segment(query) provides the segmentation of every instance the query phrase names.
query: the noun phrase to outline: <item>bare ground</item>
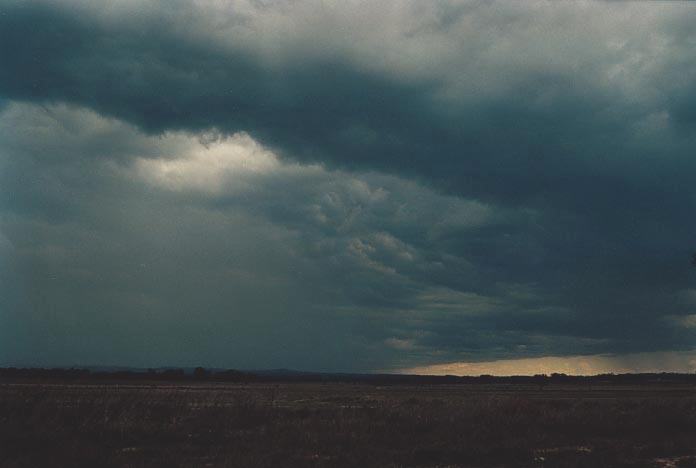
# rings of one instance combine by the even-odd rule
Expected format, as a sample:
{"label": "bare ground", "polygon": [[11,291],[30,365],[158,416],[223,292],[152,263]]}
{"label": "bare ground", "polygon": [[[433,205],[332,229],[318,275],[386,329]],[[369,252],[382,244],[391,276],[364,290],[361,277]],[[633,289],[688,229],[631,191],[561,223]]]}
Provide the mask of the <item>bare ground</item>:
{"label": "bare ground", "polygon": [[0,467],[429,467],[621,467],[696,467],[696,389],[690,386],[600,386],[554,385],[541,389],[531,385],[380,386],[341,384],[196,384],[179,385],[0,383]]}

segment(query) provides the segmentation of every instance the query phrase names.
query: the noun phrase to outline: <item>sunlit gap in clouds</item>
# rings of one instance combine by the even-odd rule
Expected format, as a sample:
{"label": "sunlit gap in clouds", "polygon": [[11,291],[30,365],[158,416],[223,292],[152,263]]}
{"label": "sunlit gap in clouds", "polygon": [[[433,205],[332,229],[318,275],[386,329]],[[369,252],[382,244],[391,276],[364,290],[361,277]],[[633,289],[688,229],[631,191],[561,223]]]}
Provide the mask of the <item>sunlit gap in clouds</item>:
{"label": "sunlit gap in clouds", "polygon": [[402,369],[399,373],[408,374],[433,375],[453,375],[468,376],[491,375],[501,376],[512,375],[529,375],[559,373],[574,375],[593,375],[609,373],[619,374],[624,373],[637,373],[670,372],[690,373],[696,371],[696,350],[687,351],[642,353],[636,353],[621,355],[606,355],[550,356],[535,358],[511,359],[480,362],[455,362],[444,364],[438,364]]}
{"label": "sunlit gap in clouds", "polygon": [[256,142],[247,133],[237,133],[230,136],[208,133],[184,140],[187,144],[184,152],[171,159],[161,158],[138,158],[135,162],[135,171],[138,176],[153,185],[175,191],[194,191],[212,195],[219,195],[224,192],[235,191],[241,189],[233,183],[235,176],[250,176],[267,173],[279,168],[280,164],[276,156]]}

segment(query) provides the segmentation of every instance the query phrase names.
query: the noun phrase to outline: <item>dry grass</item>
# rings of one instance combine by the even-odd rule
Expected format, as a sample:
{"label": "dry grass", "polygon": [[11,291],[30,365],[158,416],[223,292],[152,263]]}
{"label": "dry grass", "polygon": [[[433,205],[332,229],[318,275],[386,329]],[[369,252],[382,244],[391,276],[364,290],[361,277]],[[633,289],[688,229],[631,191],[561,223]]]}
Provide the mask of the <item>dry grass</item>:
{"label": "dry grass", "polygon": [[469,386],[378,387],[341,384],[233,384],[177,386],[0,384],[0,465],[4,467],[282,467],[515,466],[582,467],[623,466],[696,466],[696,394],[690,389],[603,388],[590,390],[568,387],[547,389]]}

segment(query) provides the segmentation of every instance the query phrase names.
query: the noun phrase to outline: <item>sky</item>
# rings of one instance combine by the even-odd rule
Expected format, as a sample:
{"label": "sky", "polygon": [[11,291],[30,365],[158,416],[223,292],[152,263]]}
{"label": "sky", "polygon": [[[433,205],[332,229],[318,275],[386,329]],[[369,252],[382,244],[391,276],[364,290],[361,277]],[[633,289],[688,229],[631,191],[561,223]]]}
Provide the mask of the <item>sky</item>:
{"label": "sky", "polygon": [[696,52],[696,4],[686,2],[384,1],[261,0],[81,1],[0,0],[0,365],[57,365],[198,366],[245,369],[279,368],[353,372],[488,373],[696,371],[696,270],[689,263],[696,246]]}

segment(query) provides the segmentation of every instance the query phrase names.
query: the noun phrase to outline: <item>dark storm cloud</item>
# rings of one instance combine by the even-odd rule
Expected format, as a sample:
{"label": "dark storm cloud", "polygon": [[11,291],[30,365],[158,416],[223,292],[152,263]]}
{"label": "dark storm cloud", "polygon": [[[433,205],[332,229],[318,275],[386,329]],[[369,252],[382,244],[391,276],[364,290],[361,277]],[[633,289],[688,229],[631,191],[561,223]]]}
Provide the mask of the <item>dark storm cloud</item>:
{"label": "dark storm cloud", "polygon": [[[123,244],[98,270],[119,272],[118,264],[132,248],[147,259],[155,254],[157,271],[176,271],[169,284],[190,282],[188,310],[201,301],[220,312],[245,291],[261,291],[272,270],[287,281],[297,267],[317,285],[318,297],[299,279],[278,290],[288,304],[264,304],[251,292],[243,305],[250,311],[297,310],[317,304],[317,316],[303,316],[317,335],[330,340],[344,324],[365,354],[347,367],[405,365],[442,359],[503,357],[588,352],[637,352],[691,347],[693,332],[687,325],[693,306],[679,299],[695,278],[686,270],[695,232],[693,162],[696,61],[692,57],[694,8],[685,4],[589,4],[414,2],[344,3],[326,7],[310,1],[139,4],[117,3],[105,9],[78,2],[9,2],[0,3],[0,107],[4,120],[1,199],[8,256],[24,267],[56,250],[44,249],[52,237],[68,244],[92,231],[94,255]],[[211,130],[228,135],[243,131],[281,156],[269,171],[238,178],[205,172],[216,161],[182,162],[187,184],[166,175],[166,161],[188,161],[185,133],[194,139]],[[232,252],[222,239],[237,216],[256,227],[232,242],[263,251],[256,239],[285,244],[274,256],[245,257],[239,272],[259,269],[261,277],[214,299],[214,287],[197,287]],[[195,240],[194,230],[169,243],[196,219],[203,237],[219,231],[220,241],[190,258],[179,258],[175,245]],[[123,273],[122,296],[111,309],[133,302],[148,280]],[[164,310],[171,301],[162,290],[152,292],[152,303],[133,306],[138,310]],[[121,226],[113,221],[132,209],[139,213],[141,224]],[[112,168],[141,168],[127,184]],[[100,120],[86,110],[67,111],[57,103],[66,103],[120,120]],[[46,124],[39,107],[14,107],[19,102],[39,104],[59,125]],[[135,247],[151,231],[165,237],[140,249]],[[43,262],[24,274],[34,278],[51,269]],[[171,264],[197,264],[199,269],[189,275]],[[82,296],[75,278],[62,289]],[[16,244],[35,240],[19,257]],[[85,301],[106,304],[107,293]],[[324,316],[318,309],[346,311]],[[311,358],[297,350],[296,361]]]}
{"label": "dark storm cloud", "polygon": [[[315,368],[365,369],[391,367],[397,361],[384,342],[419,336],[426,330],[405,330],[406,321],[422,319],[432,306],[454,294],[450,305],[465,313],[458,295],[441,284],[457,273],[459,288],[477,275],[471,264],[440,249],[437,239],[455,233],[462,235],[491,224],[510,224],[509,216],[481,203],[439,195],[412,182],[377,174],[354,175],[282,162],[245,135],[222,139],[177,133],[150,138],[119,122],[82,110],[59,106],[43,107],[14,104],[0,116],[0,133],[7,149],[0,160],[3,166],[3,259],[13,264],[2,264],[4,301],[22,299],[24,304],[8,306],[3,315],[3,354],[23,362],[59,363],[85,359],[104,361],[121,358],[144,366],[172,361],[194,364],[200,361],[225,365],[273,367],[291,362]],[[106,157],[93,157],[95,139],[114,144]],[[22,175],[42,183],[11,183]],[[424,362],[416,355],[406,363]]]}
{"label": "dark storm cloud", "polygon": [[[62,6],[20,2],[6,4],[0,22],[2,69],[0,89],[8,99],[74,102],[132,122],[152,133],[170,129],[199,130],[214,127],[227,131],[243,130],[297,158],[323,161],[347,167],[379,169],[420,177],[450,191],[519,202],[536,198],[553,198],[580,210],[586,199],[597,204],[617,194],[642,190],[645,182],[631,180],[611,167],[612,162],[637,150],[642,141],[630,127],[662,110],[678,121],[690,87],[641,69],[666,67],[649,44],[628,44],[614,51],[607,42],[636,39],[619,20],[613,26],[625,29],[572,43],[548,21],[568,22],[573,8],[525,9],[506,4],[474,5],[458,19],[445,20],[445,13],[412,11],[414,26],[377,8],[365,7],[384,21],[395,21],[400,34],[411,42],[452,41],[439,60],[416,55],[412,60],[421,67],[433,66],[433,71],[381,70],[370,61],[405,62],[411,49],[371,38],[382,57],[360,58],[361,50],[352,51],[350,42],[358,39],[341,29],[336,33],[304,23],[302,15],[312,12],[313,3],[280,2],[277,6],[296,29],[307,26],[319,44],[308,46],[291,31],[288,38],[265,29],[278,25],[261,21],[268,6],[252,8],[251,14],[235,2],[221,12],[229,17],[227,24],[215,24],[215,13],[182,2],[169,5],[164,22],[160,12],[126,5],[110,14],[71,2]],[[664,87],[649,103],[633,97],[622,87],[624,80],[608,77],[636,71],[648,83],[636,83],[638,92]],[[669,46],[689,44],[689,30],[670,32],[673,23],[662,20],[655,25]],[[335,16],[314,14],[317,20],[336,21],[341,28],[356,26],[337,9]],[[628,7],[596,6],[596,14],[627,15]],[[496,34],[485,50],[473,48],[464,41]],[[634,172],[655,170],[633,156]],[[630,54],[647,55],[631,70]],[[555,39],[559,44],[541,51],[529,51]],[[226,42],[203,28],[218,28]],[[529,44],[508,44],[515,39],[531,39]],[[333,44],[342,40],[347,43],[343,48]],[[678,71],[694,72],[682,65]],[[561,54],[577,54],[574,60]],[[283,39],[293,44],[283,48]]]}

